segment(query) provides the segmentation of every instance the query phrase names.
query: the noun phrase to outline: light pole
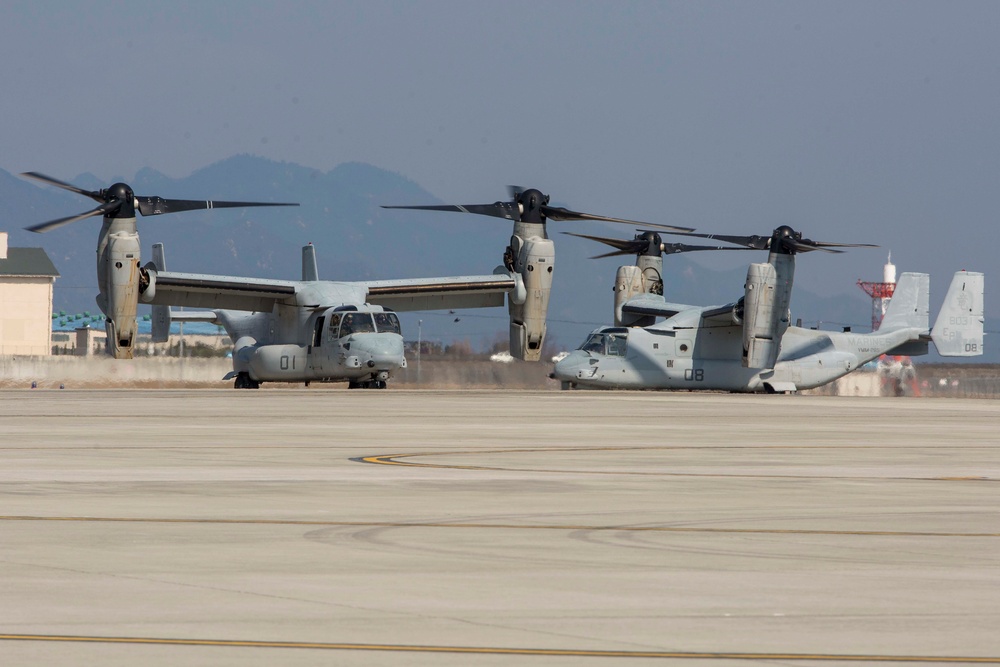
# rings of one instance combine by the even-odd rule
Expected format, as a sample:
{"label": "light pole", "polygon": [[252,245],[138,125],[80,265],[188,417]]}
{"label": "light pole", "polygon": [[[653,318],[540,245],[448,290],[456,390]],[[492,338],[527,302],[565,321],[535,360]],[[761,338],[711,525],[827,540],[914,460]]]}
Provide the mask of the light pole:
{"label": "light pole", "polygon": [[422,342],[422,320],[418,320],[418,335],[417,358],[417,379],[416,381],[419,386],[420,383],[421,370]]}

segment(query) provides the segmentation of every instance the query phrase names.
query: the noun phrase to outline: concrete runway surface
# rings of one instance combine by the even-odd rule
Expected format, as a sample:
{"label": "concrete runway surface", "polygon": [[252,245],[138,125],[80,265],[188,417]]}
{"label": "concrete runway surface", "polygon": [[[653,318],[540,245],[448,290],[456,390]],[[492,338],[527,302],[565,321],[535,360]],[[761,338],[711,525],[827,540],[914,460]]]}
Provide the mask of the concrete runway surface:
{"label": "concrete runway surface", "polygon": [[1000,663],[1000,402],[984,400],[875,399],[606,392],[385,391],[261,390],[3,391],[0,401],[0,665],[568,665],[637,664]]}

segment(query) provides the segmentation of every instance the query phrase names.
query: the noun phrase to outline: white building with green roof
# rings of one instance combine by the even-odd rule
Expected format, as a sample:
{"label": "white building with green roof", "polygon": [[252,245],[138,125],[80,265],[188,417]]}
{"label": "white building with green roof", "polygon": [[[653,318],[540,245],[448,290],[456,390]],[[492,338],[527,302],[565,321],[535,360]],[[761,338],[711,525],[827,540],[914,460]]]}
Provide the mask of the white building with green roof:
{"label": "white building with green roof", "polygon": [[60,275],[42,248],[8,248],[8,233],[0,231],[0,355],[51,355],[51,319],[54,281]]}

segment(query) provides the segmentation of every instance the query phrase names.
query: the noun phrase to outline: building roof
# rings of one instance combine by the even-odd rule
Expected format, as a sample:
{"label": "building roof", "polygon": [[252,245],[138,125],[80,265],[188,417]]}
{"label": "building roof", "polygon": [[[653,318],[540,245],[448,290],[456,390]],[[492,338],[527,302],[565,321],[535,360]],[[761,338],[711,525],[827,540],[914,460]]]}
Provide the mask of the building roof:
{"label": "building roof", "polygon": [[0,277],[7,276],[23,276],[58,277],[59,273],[50,259],[42,248],[12,248],[7,249],[7,259],[0,259]]}

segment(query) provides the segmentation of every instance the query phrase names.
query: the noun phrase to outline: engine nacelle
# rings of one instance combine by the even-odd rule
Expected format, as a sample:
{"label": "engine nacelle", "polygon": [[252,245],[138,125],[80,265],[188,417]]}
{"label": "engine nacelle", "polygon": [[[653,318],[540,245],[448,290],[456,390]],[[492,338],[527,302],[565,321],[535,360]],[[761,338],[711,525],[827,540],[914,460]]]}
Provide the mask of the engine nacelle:
{"label": "engine nacelle", "polygon": [[546,318],[554,270],[554,245],[551,240],[534,236],[524,239],[516,235],[511,237],[509,252],[514,265],[510,268],[522,278],[524,290],[523,303],[517,303],[518,299],[507,298],[510,317],[510,354],[516,358],[527,361],[536,361],[540,359],[546,331]]}
{"label": "engine nacelle", "polygon": [[140,276],[140,248],[138,235],[121,232],[110,234],[108,238],[106,272],[104,278],[106,301],[105,313],[108,351],[115,359],[130,359],[133,355],[133,348],[137,331],[136,318]]}
{"label": "engine nacelle", "polygon": [[747,275],[743,308],[743,345],[742,366],[749,368],[773,368],[777,356],[780,343],[779,320],[775,299],[776,277],[775,267],[768,263],[750,264]]}
{"label": "engine nacelle", "polygon": [[620,266],[616,274],[614,289],[614,321],[616,327],[631,326],[648,326],[655,323],[655,317],[642,315],[623,314],[622,309],[623,305],[634,297],[646,293],[643,270],[639,266],[633,265]]}

